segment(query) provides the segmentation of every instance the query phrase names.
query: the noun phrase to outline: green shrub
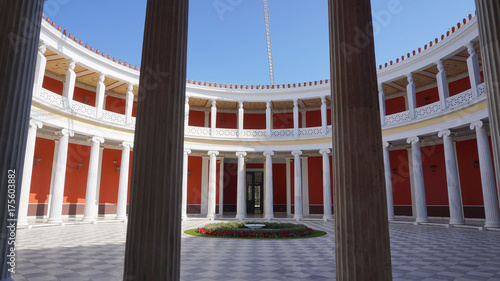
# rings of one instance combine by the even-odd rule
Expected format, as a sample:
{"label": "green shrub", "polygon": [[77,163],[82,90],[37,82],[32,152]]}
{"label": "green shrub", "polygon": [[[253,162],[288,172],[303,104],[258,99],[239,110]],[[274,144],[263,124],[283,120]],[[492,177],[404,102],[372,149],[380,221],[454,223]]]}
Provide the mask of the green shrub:
{"label": "green shrub", "polygon": [[[263,238],[276,238],[301,237],[310,235],[315,231],[302,224],[267,222],[221,222],[219,223],[214,223],[208,224],[201,228],[196,229],[196,233],[211,236],[234,237]],[[265,226],[259,229],[254,229],[246,228],[244,224],[264,224]]]}

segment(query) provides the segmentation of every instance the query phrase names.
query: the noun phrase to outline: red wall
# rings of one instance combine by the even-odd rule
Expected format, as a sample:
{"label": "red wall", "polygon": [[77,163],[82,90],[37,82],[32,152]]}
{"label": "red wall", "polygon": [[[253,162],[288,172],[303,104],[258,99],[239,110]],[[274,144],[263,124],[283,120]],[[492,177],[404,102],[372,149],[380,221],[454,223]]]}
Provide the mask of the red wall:
{"label": "red wall", "polygon": [[[86,186],[87,182],[89,164],[90,148],[89,146],[74,144],[70,143],[68,147],[68,155],[67,162],[65,183],[64,192],[64,198],[63,203],[84,203],[85,201]],[[79,163],[83,164],[78,171],[78,163]]]}
{"label": "red wall", "polygon": [[385,101],[386,111],[386,115],[389,115],[401,112],[406,111],[405,100],[403,96],[395,98],[387,99]]}
{"label": "red wall", "polygon": [[437,87],[435,87],[430,89],[416,93],[416,101],[417,107],[419,107],[439,101],[439,95]]}
{"label": "red wall", "polygon": [[126,103],[125,99],[122,99],[110,96],[107,96],[106,99],[105,106],[105,110],[121,114],[125,114],[125,107]]}
{"label": "red wall", "polygon": [[[321,121],[321,110],[317,110],[313,111],[307,111],[306,114],[306,127],[317,127],[322,126]],[[328,117],[327,118],[328,120]]]}
{"label": "red wall", "polygon": [[238,164],[236,163],[225,163],[224,166],[224,204],[236,204],[237,194],[237,179],[238,181],[237,170]]}
{"label": "red wall", "polygon": [[[437,205],[448,205],[447,181],[446,176],[446,169],[444,157],[444,146],[442,144],[438,145],[421,147],[422,162],[426,197],[426,202],[428,206]],[[432,172],[430,166],[433,165],[437,166],[433,168],[434,172]]]}
{"label": "red wall", "polygon": [[202,157],[194,156],[188,156],[188,173],[187,200],[187,204],[201,204],[201,195],[202,173]]}
{"label": "red wall", "polygon": [[53,79],[49,77],[45,76],[44,79],[42,86],[44,88],[57,94],[58,94],[62,95],[63,91],[63,82]]}
{"label": "red wall", "polygon": [[308,176],[309,182],[308,186],[309,190],[309,203],[314,204],[323,205],[323,178],[322,171],[323,173],[322,160],[322,156],[317,157],[308,157]]}
{"label": "red wall", "polygon": [[[114,149],[104,149],[103,152],[102,162],[101,179],[100,186],[99,203],[117,204],[117,202],[120,170],[117,173],[116,167],[121,167],[121,151]],[[113,161],[117,161],[117,164],[113,163]]]}
{"label": "red wall", "polygon": [[[75,87],[74,91],[74,95],[73,100],[83,103],[87,103],[86,104],[91,106],[95,106],[96,94],[95,92],[86,90],[78,87]],[[85,97],[88,97],[87,102],[85,102]]]}
{"label": "red wall", "polygon": [[261,114],[245,113],[244,116],[243,125],[244,129],[256,129],[254,130],[261,129],[266,129],[266,116],[265,114]]}
{"label": "red wall", "polygon": [[52,170],[55,141],[41,138],[36,138],[35,148],[34,159],[42,159],[38,163],[38,165],[33,167],[32,174],[30,194],[29,203],[48,203],[48,199],[50,190],[50,185]]}
{"label": "red wall", "polygon": [[475,139],[462,141],[456,143],[457,156],[457,160],[459,168],[459,176],[460,180],[463,204],[465,206],[483,205],[482,188],[480,174],[480,168],[474,168],[472,161],[478,161],[477,143]]}
{"label": "red wall", "polygon": [[273,204],[286,204],[286,164],[282,163],[277,163],[272,165],[273,173]]}
{"label": "red wall", "polygon": [[189,113],[189,126],[193,126],[204,127],[205,123],[204,124],[205,112],[201,111],[196,111],[190,110]]}
{"label": "red wall", "polygon": [[411,186],[409,172],[408,157],[408,153],[406,149],[390,151],[390,158],[391,168],[395,168],[397,170],[392,171],[392,175],[391,179],[392,181],[393,197],[394,205],[411,205]]}
{"label": "red wall", "polygon": [[[280,129],[293,128],[293,112],[288,112],[286,113],[274,113],[273,116],[273,129]],[[299,112],[299,128],[302,128],[302,112]],[[287,121],[288,118],[288,123]]]}
{"label": "red wall", "polygon": [[469,89],[471,89],[469,77],[468,76],[462,79],[449,83],[449,96],[452,96],[460,93],[465,91]]}
{"label": "red wall", "polygon": [[[219,128],[236,129],[237,127],[237,114],[233,113],[224,113],[218,112],[220,113],[217,113],[216,127]],[[222,119],[225,119],[223,122]]]}

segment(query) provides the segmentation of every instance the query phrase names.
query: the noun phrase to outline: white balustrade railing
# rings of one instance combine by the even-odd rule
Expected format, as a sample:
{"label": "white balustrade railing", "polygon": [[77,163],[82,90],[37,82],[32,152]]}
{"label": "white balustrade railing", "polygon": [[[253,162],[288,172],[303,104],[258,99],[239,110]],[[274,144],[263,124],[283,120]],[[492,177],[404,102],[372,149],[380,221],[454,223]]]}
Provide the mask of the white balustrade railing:
{"label": "white balustrade railing", "polygon": [[390,124],[394,124],[411,120],[410,113],[409,111],[405,111],[403,112],[397,113],[385,116],[385,124],[389,125]]}
{"label": "white balustrade railing", "polygon": [[131,117],[131,125],[135,127],[136,123],[136,117]]}
{"label": "white balustrade railing", "polygon": [[186,135],[195,136],[202,136],[207,137],[205,136],[210,136],[211,130],[211,129],[206,127],[189,126],[188,125],[187,130],[185,133]]}
{"label": "white balustrade railing", "polygon": [[71,104],[71,108],[74,112],[78,113],[91,117],[96,117],[97,111],[96,107],[85,104],[80,102],[74,101],[73,100]]}
{"label": "white balustrade railing", "polygon": [[42,88],[40,93],[38,97],[42,100],[58,107],[64,107],[66,99],[66,98],[58,94],[52,92],[46,89],[44,89]]}
{"label": "white balustrade railing", "polygon": [[461,93],[447,98],[446,101],[447,108],[452,108],[469,102],[473,100],[474,98],[473,94],[471,89],[468,90]]}
{"label": "white balustrade railing", "polygon": [[121,124],[125,124],[126,120],[125,116],[124,114],[120,114],[113,112],[105,110],[103,110],[102,119],[102,120],[114,123]]}
{"label": "white balustrade railing", "polygon": [[243,130],[243,138],[266,138],[267,136],[266,130],[250,130],[246,129],[248,130]]}
{"label": "white balustrade railing", "polygon": [[486,87],[485,83],[481,83],[483,84],[478,85],[478,95],[481,96],[485,95],[486,93]]}
{"label": "white balustrade railing", "polygon": [[323,135],[323,132],[322,127],[309,127],[307,128],[299,128],[299,136],[312,136]]}
{"label": "white balustrade railing", "polygon": [[215,131],[215,135],[213,136],[228,137],[238,137],[238,130],[236,129],[230,129],[216,128]]}
{"label": "white balustrade railing", "polygon": [[332,131],[332,126],[330,125],[327,126],[326,134],[330,134]]}
{"label": "white balustrade railing", "polygon": [[440,112],[441,110],[441,105],[439,101],[420,107],[416,108],[415,112],[416,118],[424,117],[425,116]]}
{"label": "white balustrade railing", "polygon": [[271,130],[271,137],[293,137],[294,135],[294,129],[273,129],[275,130]]}

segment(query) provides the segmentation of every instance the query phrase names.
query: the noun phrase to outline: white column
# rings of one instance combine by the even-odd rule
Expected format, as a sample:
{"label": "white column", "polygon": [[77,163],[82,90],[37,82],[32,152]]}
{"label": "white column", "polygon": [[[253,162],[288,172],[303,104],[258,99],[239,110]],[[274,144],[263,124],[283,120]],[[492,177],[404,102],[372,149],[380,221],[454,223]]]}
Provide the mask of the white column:
{"label": "white column", "polygon": [[182,193],[182,203],[181,210],[182,220],[186,221],[188,219],[187,214],[187,195],[188,175],[188,156],[191,152],[191,150],[185,148],[183,154],[183,172]]}
{"label": "white column", "polygon": [[220,162],[219,167],[220,167],[219,180],[219,211],[218,213],[221,218],[222,218],[223,214],[224,190],[224,159],[223,157],[218,161]]}
{"label": "white column", "polygon": [[271,112],[271,101],[266,101],[266,136],[269,137],[271,136],[272,117]]}
{"label": "white column", "polygon": [[306,128],[307,126],[307,111],[302,111],[302,112],[301,116],[302,128]]}
{"label": "white column", "polygon": [[130,153],[131,146],[132,148],[134,143],[126,142],[121,143],[122,148],[122,152],[120,168],[119,183],[117,203],[117,214],[116,219],[126,221],[127,219],[127,212],[126,214],[127,206],[127,200],[129,177]]}
{"label": "white column", "polygon": [[265,164],[265,188],[264,201],[265,205],[264,210],[264,218],[268,220],[270,220],[274,218],[273,211],[273,182],[272,161],[272,157],[275,153],[272,151],[266,151],[262,154],[266,157]]}
{"label": "white column", "polygon": [[478,54],[476,53],[474,45],[475,45],[474,42],[470,42],[467,46],[468,54],[469,52],[469,57],[467,58],[467,62],[469,77],[472,93],[474,98],[479,96],[478,95],[478,90],[477,86],[481,83],[480,70],[478,58]]}
{"label": "white column", "polygon": [[423,223],[428,222],[426,201],[424,180],[423,173],[422,165],[421,152],[419,138],[415,136],[407,139],[407,143],[411,143],[412,157],[413,174],[414,176],[413,180],[415,187],[415,191],[416,211],[417,215],[415,223]]}
{"label": "white column", "polygon": [[209,127],[209,113],[210,112],[206,111],[204,113],[204,127]]}
{"label": "white column", "polygon": [[302,161],[301,165],[302,171],[301,175],[302,181],[302,206],[303,216],[307,216],[310,214],[309,197],[309,190],[308,169],[308,157],[301,157],[301,161]]}
{"label": "white column", "polygon": [[395,219],[394,214],[393,199],[392,184],[391,171],[390,160],[389,151],[388,146],[389,148],[389,143],[384,141],[383,146],[383,153],[384,169],[385,173],[386,193],[387,204],[388,216],[388,220],[390,221],[394,221]]}
{"label": "white column", "polygon": [[99,162],[98,169],[98,178],[97,185],[96,204],[95,203],[98,217],[99,215],[99,209],[100,191],[101,183],[102,167],[102,163],[104,147],[100,147],[99,150],[99,157],[98,164]]}
{"label": "white column", "polygon": [[27,215],[29,203],[29,199],[31,184],[33,165],[35,147],[37,130],[38,128],[42,128],[43,124],[39,121],[31,119],[29,123],[29,127],[27,139],[25,156],[23,172],[22,180],[22,184],[19,198],[18,225],[27,225]]}
{"label": "white column", "polygon": [[323,202],[324,212],[323,219],[326,220],[332,219],[332,215],[331,192],[330,169],[330,164],[329,157],[330,149],[322,149],[318,152],[322,155],[323,177]]}
{"label": "white column", "polygon": [[184,130],[186,134],[187,130],[187,129],[189,125],[189,110],[190,112],[189,98],[190,97],[186,96],[185,101],[185,107],[184,124]]}
{"label": "white column", "polygon": [[99,79],[99,80],[96,86],[96,118],[101,118],[102,116],[103,111],[105,107],[105,89],[106,87],[104,83],[105,79],[105,74],[101,73],[100,72]]}
{"label": "white column", "polygon": [[104,138],[97,136],[95,136],[87,141],[91,142],[91,148],[89,162],[88,176],[87,181],[85,201],[84,210],[84,216],[83,221],[95,222],[97,218],[97,210],[96,206],[97,194],[97,190],[99,167],[99,156],[100,144],[104,142]]}
{"label": "white column", "polygon": [[298,220],[303,219],[302,202],[302,187],[300,155],[302,155],[302,151],[298,150],[290,152],[294,157],[294,219]]}
{"label": "white column", "polygon": [[478,149],[481,180],[483,195],[484,207],[486,220],[485,227],[500,227],[500,221],[499,206],[496,188],[489,141],[486,129],[482,121],[477,121],[470,125],[471,130],[476,130],[477,143]]}
{"label": "white column", "polygon": [[444,152],[446,169],[447,183],[448,194],[450,215],[450,225],[459,224],[464,224],[463,209],[460,189],[459,180],[459,176],[456,163],[456,153],[453,141],[450,130],[444,130],[439,132],[438,133],[438,137],[443,138]]}
{"label": "white column", "polygon": [[206,153],[210,156],[209,173],[209,184],[208,205],[207,218],[213,220],[215,219],[216,199],[216,156],[220,153],[217,151],[208,151],[208,153]]}
{"label": "white column", "polygon": [[326,96],[322,96],[321,99],[321,116],[322,132],[323,134],[327,134],[327,126],[328,122],[327,115],[327,111]]}
{"label": "white column", "polygon": [[209,174],[208,176],[209,164],[209,157],[204,156],[203,158],[202,156],[202,184],[201,189],[200,210],[200,214],[203,216],[207,216],[208,206],[208,201],[207,203],[208,197],[208,182]]}
{"label": "white column", "polygon": [[407,75],[407,78],[408,82],[407,89],[408,105],[410,114],[410,118],[414,119],[416,117],[415,113],[416,107],[416,93],[415,84],[413,80],[413,74],[411,73]]}
{"label": "white column", "polygon": [[217,117],[217,113],[216,100],[212,100],[211,115],[211,136],[213,136],[215,135],[216,123]]}
{"label": "white column", "polygon": [[294,132],[294,136],[298,137],[299,135],[299,116],[298,103],[298,99],[294,99],[293,102],[294,105],[293,110],[293,118]]}
{"label": "white column", "polygon": [[52,196],[54,188],[55,176],[57,168],[57,162],[59,146],[59,140],[54,140],[53,160],[51,172],[50,186],[49,190],[49,194],[47,202],[47,207],[48,205],[46,217],[49,218],[50,216],[50,207],[52,204]]}
{"label": "white column", "polygon": [[132,113],[133,109],[134,96],[133,91],[133,85],[132,83],[128,83],[128,85],[126,95],[126,103],[125,110],[126,124],[131,124]]}
{"label": "white column", "polygon": [[[34,82],[35,84],[33,95],[33,96],[37,96],[39,95],[42,88],[44,77],[46,65],[47,60],[44,54],[46,51],[47,46],[45,42],[41,42],[38,49],[37,58],[37,59]],[[19,218],[18,220],[18,225],[19,223]]]}
{"label": "white column", "polygon": [[291,183],[290,162],[290,158],[287,157],[286,160],[286,204],[287,216],[291,216]]}
{"label": "white column", "polygon": [[76,80],[76,74],[74,71],[74,69],[76,65],[76,61],[72,59],[70,59],[67,71],[66,72],[66,77],[64,85],[63,94],[63,96],[67,98],[66,105],[67,107],[71,107],[71,104],[73,99],[74,91]]}
{"label": "white column", "polygon": [[445,110],[446,108],[446,100],[449,96],[448,85],[446,74],[443,63],[444,61],[439,59],[436,63],[438,71],[437,75],[436,73],[436,78],[438,91],[441,108],[441,110]]}
{"label": "white column", "polygon": [[379,101],[380,115],[381,125],[385,125],[386,108],[385,103],[385,94],[383,90],[383,85],[381,84],[378,85],[379,97]]}
{"label": "white column", "polygon": [[238,157],[238,165],[237,192],[237,211],[236,216],[235,218],[239,220],[244,220],[246,215],[246,211],[245,190],[245,166],[244,157],[248,154],[245,152],[236,152],[236,156]]}
{"label": "white column", "polygon": [[56,169],[54,177],[54,182],[50,207],[50,214],[48,219],[48,223],[62,223],[62,208],[64,192],[67,160],[68,146],[70,136],[74,136],[74,132],[70,130],[66,129],[62,129],[58,134],[60,135],[58,148],[57,151]]}
{"label": "white column", "polygon": [[239,137],[243,137],[244,112],[244,103],[243,101],[239,101],[238,104],[238,135]]}

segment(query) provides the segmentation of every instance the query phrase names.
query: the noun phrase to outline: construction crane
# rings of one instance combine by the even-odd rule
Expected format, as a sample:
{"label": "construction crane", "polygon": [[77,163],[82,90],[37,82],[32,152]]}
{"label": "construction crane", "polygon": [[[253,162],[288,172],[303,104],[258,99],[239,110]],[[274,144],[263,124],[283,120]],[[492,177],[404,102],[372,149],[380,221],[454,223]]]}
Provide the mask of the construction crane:
{"label": "construction crane", "polygon": [[273,61],[272,52],[271,37],[270,24],[269,15],[269,11],[268,0],[263,0],[264,15],[266,32],[267,51],[268,57],[269,70],[270,80],[270,85],[274,85],[274,80]]}

